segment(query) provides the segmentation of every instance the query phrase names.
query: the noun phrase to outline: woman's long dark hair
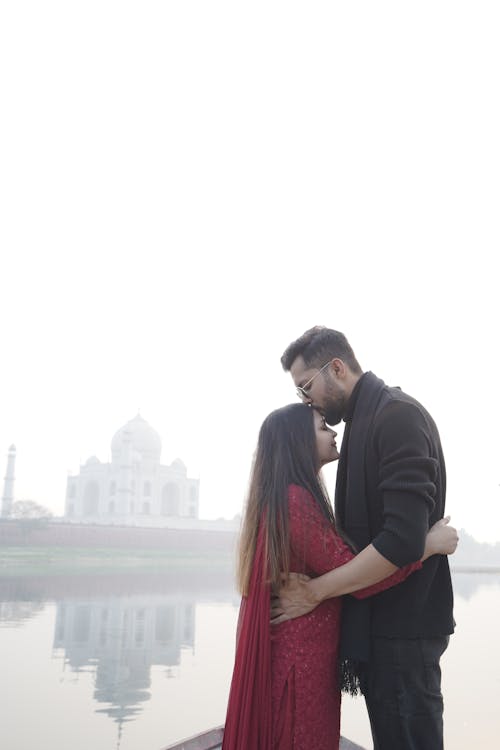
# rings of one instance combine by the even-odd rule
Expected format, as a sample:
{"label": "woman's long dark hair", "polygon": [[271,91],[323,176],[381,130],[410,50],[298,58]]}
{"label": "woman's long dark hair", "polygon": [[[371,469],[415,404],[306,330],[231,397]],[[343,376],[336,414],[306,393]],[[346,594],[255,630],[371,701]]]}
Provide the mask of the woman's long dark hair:
{"label": "woman's long dark hair", "polygon": [[306,489],[313,495],[326,518],[333,523],[333,514],[329,498],[320,476],[314,424],[314,413],[311,407],[300,402],[277,409],[268,415],[261,426],[252,468],[248,493],[239,546],[237,581],[240,592],[247,595],[259,526],[262,517],[266,518],[267,553],[271,586],[279,587],[282,573],[288,574],[289,566],[288,488],[290,484],[296,484]]}

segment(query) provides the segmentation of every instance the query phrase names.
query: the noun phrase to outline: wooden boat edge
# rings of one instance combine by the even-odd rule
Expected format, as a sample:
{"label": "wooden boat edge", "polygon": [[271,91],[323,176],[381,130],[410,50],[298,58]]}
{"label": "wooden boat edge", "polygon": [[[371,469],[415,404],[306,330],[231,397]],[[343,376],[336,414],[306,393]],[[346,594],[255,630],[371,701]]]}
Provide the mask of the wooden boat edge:
{"label": "wooden boat edge", "polygon": [[161,750],[215,750],[221,747],[223,735],[224,726],[220,726],[207,731],[206,731],[165,747]]}
{"label": "wooden boat edge", "polygon": [[[166,746],[161,750],[217,750],[221,748],[224,727],[220,726],[193,736],[176,743]],[[340,750],[366,750],[359,745],[341,736],[340,746]]]}

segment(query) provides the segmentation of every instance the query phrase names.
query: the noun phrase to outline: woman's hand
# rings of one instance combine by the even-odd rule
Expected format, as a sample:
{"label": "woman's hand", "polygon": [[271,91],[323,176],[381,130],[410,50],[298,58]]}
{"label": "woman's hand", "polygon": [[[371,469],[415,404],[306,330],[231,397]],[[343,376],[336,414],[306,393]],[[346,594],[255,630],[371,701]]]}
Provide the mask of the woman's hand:
{"label": "woman's hand", "polygon": [[459,540],[457,530],[453,527],[448,525],[451,517],[447,516],[435,523],[427,533],[423,560],[435,554],[443,554],[447,555],[452,554],[456,551],[457,545]]}

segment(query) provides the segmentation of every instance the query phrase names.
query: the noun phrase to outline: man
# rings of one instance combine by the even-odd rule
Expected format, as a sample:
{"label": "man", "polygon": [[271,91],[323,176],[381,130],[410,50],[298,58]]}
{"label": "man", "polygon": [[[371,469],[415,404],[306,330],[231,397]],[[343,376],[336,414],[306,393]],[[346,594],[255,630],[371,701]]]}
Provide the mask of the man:
{"label": "man", "polygon": [[[374,583],[391,574],[396,569],[421,558],[428,528],[444,515],[446,478],[444,460],[436,424],[421,404],[398,388],[389,387],[371,372],[363,372],[344,334],[324,327],[313,327],[290,345],[281,358],[283,369],[290,372],[300,397],[323,414],[327,423],[334,425],[344,418],[345,426],[335,492],[335,515],[338,528],[356,550],[363,550],[357,557],[362,585]],[[443,706],[439,660],[454,629],[452,588],[447,556],[433,556],[405,582],[373,598],[361,601],[348,597],[344,598],[341,642],[344,688],[354,692],[358,686],[365,696],[376,750],[443,750]],[[306,582],[296,576],[280,593],[279,607],[273,610],[275,623],[307,613],[328,596],[328,575]]]}

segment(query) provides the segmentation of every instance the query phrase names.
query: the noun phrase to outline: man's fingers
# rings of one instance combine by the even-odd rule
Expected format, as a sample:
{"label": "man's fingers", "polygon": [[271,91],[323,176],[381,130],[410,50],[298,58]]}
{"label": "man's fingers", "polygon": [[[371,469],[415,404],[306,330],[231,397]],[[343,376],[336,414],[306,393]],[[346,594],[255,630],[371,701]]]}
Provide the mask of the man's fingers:
{"label": "man's fingers", "polygon": [[450,520],[451,520],[451,516],[447,516],[440,519],[433,525],[436,527],[440,527],[449,524]]}
{"label": "man's fingers", "polygon": [[296,580],[305,582],[311,579],[310,577],[303,573],[299,573],[291,572],[287,575],[281,571],[280,578],[282,585],[286,585],[290,581]]}
{"label": "man's fingers", "polygon": [[280,616],[271,619],[271,624],[272,626],[280,624],[283,622],[288,621],[290,618],[285,614],[281,614]]}

